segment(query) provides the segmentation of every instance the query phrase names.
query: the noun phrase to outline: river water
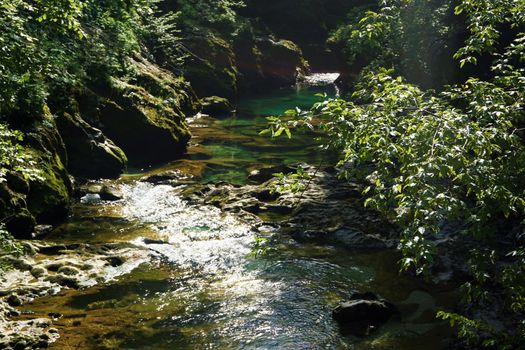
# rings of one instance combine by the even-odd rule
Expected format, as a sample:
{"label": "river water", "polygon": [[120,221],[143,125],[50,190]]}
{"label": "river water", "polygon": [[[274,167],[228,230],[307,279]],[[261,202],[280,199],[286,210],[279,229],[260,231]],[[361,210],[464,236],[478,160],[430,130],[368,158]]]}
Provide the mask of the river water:
{"label": "river water", "polygon": [[[248,172],[261,166],[302,162],[317,164],[324,156],[312,139],[316,135],[298,134],[293,139],[276,142],[257,134],[265,127],[266,115],[276,115],[297,105],[304,109],[319,99],[314,93],[321,91],[336,94],[334,87],[311,88],[285,89],[269,94],[243,98],[236,113],[228,117],[216,118],[202,116],[192,119],[191,126],[194,135],[185,159],[151,169],[134,169],[113,184],[121,187],[125,199],[116,202],[76,203],[69,221],[55,230],[49,241],[55,243],[87,242],[91,243],[126,242],[143,245],[143,238],[162,239],[170,244],[151,244],[147,247],[159,253],[158,257],[111,282],[80,290],[66,290],[57,295],[38,299],[25,308],[39,317],[53,311],[64,315],[54,323],[62,336],[52,349],[401,349],[447,349],[448,327],[434,319],[436,310],[451,303],[453,293],[446,288],[428,285],[412,277],[398,274],[398,255],[393,251],[371,252],[350,252],[334,246],[298,243],[270,228],[257,232],[235,215],[210,206],[192,204],[181,199],[181,192],[188,186],[222,181],[238,185],[248,184]],[[390,322],[368,337],[360,338],[344,334],[331,318],[331,309],[355,290],[373,291],[397,304],[402,313],[401,317]],[[186,185],[175,187],[138,181],[142,176],[168,171],[178,171],[189,179]],[[255,235],[275,236],[271,254],[254,256],[253,247]]]}

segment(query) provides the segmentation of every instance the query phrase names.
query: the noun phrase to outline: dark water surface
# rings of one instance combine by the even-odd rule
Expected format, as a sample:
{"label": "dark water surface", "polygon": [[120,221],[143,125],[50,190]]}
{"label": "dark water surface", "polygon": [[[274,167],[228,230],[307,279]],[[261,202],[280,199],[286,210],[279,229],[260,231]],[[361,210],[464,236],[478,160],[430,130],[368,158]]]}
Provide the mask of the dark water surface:
{"label": "dark water surface", "polygon": [[[135,181],[144,172],[138,171],[119,180],[125,198],[117,203],[77,204],[69,222],[58,228],[50,240],[54,242],[133,242],[140,245],[143,237],[164,239],[171,244],[150,246],[160,253],[160,257],[109,283],[78,291],[70,290],[55,296],[38,299],[27,307],[40,316],[57,311],[65,316],[55,323],[62,336],[52,349],[407,349],[447,349],[448,326],[435,321],[436,310],[451,303],[453,292],[445,289],[437,289],[408,276],[399,276],[396,252],[349,252],[336,247],[299,244],[286,237],[277,238],[272,255],[255,257],[251,254],[255,235],[280,236],[272,230],[255,232],[239,219],[214,207],[198,206],[184,202],[180,197],[181,188]],[[319,100],[312,89],[290,89],[241,100],[237,114],[224,118],[200,117],[192,122],[193,137],[187,158],[149,171],[149,173],[178,169],[193,174],[199,183],[223,181],[245,185],[250,170],[264,165],[303,162],[315,164],[325,157],[312,140],[313,135],[301,134],[276,143],[257,134],[266,124],[264,116],[280,113],[295,106],[306,107]],[[397,304],[403,315],[364,339],[345,335],[331,319],[331,309],[355,290],[371,290]]]}

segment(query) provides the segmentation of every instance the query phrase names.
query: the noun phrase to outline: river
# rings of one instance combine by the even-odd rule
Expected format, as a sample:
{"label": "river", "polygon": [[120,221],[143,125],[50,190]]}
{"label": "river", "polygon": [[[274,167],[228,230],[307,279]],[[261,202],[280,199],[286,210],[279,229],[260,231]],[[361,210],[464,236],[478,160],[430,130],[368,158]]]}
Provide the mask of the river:
{"label": "river", "polygon": [[[221,118],[199,116],[191,120],[192,138],[187,154],[183,159],[149,169],[133,169],[111,185],[119,186],[124,198],[116,202],[82,201],[75,204],[70,219],[54,231],[47,240],[53,243],[76,243],[131,242],[137,246],[145,245],[144,238],[161,239],[169,244],[149,244],[149,248],[157,252],[158,257],[109,282],[78,290],[65,290],[56,295],[40,298],[24,307],[25,314],[44,316],[51,312],[63,315],[54,324],[61,336],[51,349],[414,349],[438,350],[447,348],[448,326],[435,320],[435,313],[441,307],[451,305],[452,290],[427,284],[418,279],[398,273],[398,254],[392,250],[351,252],[339,247],[315,243],[300,244],[273,227],[255,232],[252,227],[234,214],[224,212],[213,206],[193,204],[182,199],[181,192],[189,187],[210,183],[225,182],[239,186],[249,184],[248,173],[262,166],[306,162],[314,165],[330,157],[317,148],[311,134],[297,134],[290,140],[274,141],[258,134],[266,125],[265,116],[276,115],[296,106],[306,108],[321,98],[314,94],[321,91],[336,94],[333,85],[278,90],[272,93],[241,98],[237,113]],[[331,309],[355,290],[372,291],[397,304],[402,314],[366,338],[345,335],[331,317]],[[181,186],[145,182],[138,179],[167,171],[175,171],[188,180]],[[269,254],[253,255],[255,236],[275,237]]]}

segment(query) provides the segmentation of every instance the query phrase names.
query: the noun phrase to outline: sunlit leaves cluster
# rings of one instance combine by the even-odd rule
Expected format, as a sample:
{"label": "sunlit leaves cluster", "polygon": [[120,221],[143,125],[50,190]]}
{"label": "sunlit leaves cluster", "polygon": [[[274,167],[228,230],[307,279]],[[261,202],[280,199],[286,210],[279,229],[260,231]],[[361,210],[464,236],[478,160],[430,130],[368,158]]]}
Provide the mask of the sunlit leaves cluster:
{"label": "sunlit leaves cluster", "polygon": [[[298,114],[298,120],[310,119],[313,114],[324,119],[323,128],[330,137],[326,146],[343,152],[341,166],[349,164],[345,175],[363,178],[369,185],[364,191],[367,197],[366,205],[384,212],[405,228],[401,240],[401,247],[405,253],[403,269],[414,267],[421,272],[432,262],[434,250],[427,236],[439,231],[442,225],[453,220],[462,220],[468,223],[470,232],[480,237],[490,233],[493,229],[490,224],[494,215],[510,216],[523,213],[525,206],[524,193],[525,149],[515,131],[509,115],[504,109],[509,100],[499,107],[486,103],[487,96],[492,101],[513,99],[504,93],[496,95],[493,88],[481,91],[480,81],[472,80],[460,90],[454,90],[454,99],[468,99],[470,107],[467,111],[452,107],[451,93],[447,92],[440,96],[432,96],[398,78],[392,77],[387,70],[374,74],[366,75],[354,94],[354,101],[330,99],[315,105],[312,111]],[[515,99],[514,104],[522,103],[521,98]],[[288,122],[288,127],[296,126],[295,122]]]}
{"label": "sunlit leaves cluster", "polygon": [[518,29],[525,24],[525,2],[521,0],[463,0],[456,6],[455,11],[457,15],[465,13],[468,19],[468,28],[471,34],[468,38],[464,46],[455,54],[455,58],[460,60],[460,64],[462,67],[467,63],[476,64],[478,55],[485,53],[494,53],[495,50],[501,36],[501,31],[504,25],[511,27],[511,29]]}

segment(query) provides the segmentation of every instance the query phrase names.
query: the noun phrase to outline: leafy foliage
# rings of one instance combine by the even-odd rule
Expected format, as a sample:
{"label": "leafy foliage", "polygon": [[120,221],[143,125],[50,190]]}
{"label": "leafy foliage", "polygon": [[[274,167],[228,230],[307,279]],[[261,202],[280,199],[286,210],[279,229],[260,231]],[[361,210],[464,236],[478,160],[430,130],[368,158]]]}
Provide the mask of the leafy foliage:
{"label": "leafy foliage", "polygon": [[205,23],[223,31],[226,33],[234,31],[239,18],[237,14],[237,10],[245,6],[244,2],[241,0],[178,0],[177,2],[184,21],[187,26],[192,26]]}
{"label": "leafy foliage", "polygon": [[35,167],[34,161],[32,159],[31,155],[26,152],[20,143],[23,139],[22,133],[18,131],[14,131],[10,129],[4,124],[0,122],[0,184],[6,181],[6,176],[7,172],[11,171],[22,174],[27,179],[39,179],[39,172]]}
{"label": "leafy foliage", "polygon": [[29,115],[39,114],[44,104],[59,105],[63,106],[72,93],[87,84],[108,81],[110,77],[133,74],[129,64],[129,58],[143,50],[143,43],[149,44],[154,55],[158,56],[164,61],[176,66],[179,52],[171,46],[176,40],[175,15],[159,13],[156,0],[109,0],[105,1],[85,0],[62,0],[58,1],[44,0],[32,1],[26,0],[0,1],[0,115],[4,116],[18,112]]}
{"label": "leafy foliage", "polygon": [[307,189],[309,181],[311,181],[312,177],[303,167],[299,165],[296,171],[291,173],[276,173],[272,175],[276,178],[276,182],[270,191],[272,194],[277,193],[283,193],[287,191],[294,193],[302,192]]}
{"label": "leafy foliage", "polygon": [[404,76],[408,81],[426,87],[436,87],[453,79],[453,75],[450,71],[453,64],[451,57],[457,44],[453,38],[462,32],[462,28],[453,20],[452,11],[455,1],[417,0],[381,0],[377,9],[363,8],[362,13],[356,15],[353,11],[349,16],[349,23],[341,26],[332,33],[329,41],[342,47],[350,64],[377,68],[382,67],[394,67],[397,73]]}
{"label": "leafy foliage", "polygon": [[[351,62],[363,55],[368,56],[368,62],[350,100],[330,99],[315,105],[310,111],[290,110],[285,118],[272,118],[267,132],[277,136],[303,125],[312,127],[312,118],[321,118],[319,126],[329,136],[323,146],[341,152],[340,168],[343,177],[358,177],[368,184],[363,192],[366,197],[365,205],[381,211],[402,227],[400,247],[404,254],[401,265],[402,270],[413,270],[419,273],[429,272],[437,252],[433,236],[449,223],[460,223],[463,229],[456,234],[466,235],[478,243],[472,248],[469,263],[472,279],[463,285],[465,305],[478,312],[454,313],[441,311],[437,316],[449,321],[470,348],[516,349],[525,340],[525,328],[522,321],[525,310],[525,266],[523,237],[515,239],[500,224],[506,221],[514,225],[525,217],[525,151],[523,128],[525,101],[525,36],[523,12],[525,5],[524,1],[477,1],[463,0],[455,9],[456,15],[464,16],[471,34],[462,48],[454,55],[461,67],[478,61],[476,57],[490,55],[490,69],[455,85],[439,87],[441,92],[425,91],[396,74],[406,75],[409,60],[403,59],[415,33],[407,25],[406,10],[433,1],[381,1],[379,11],[366,13],[361,21],[341,29],[336,35],[345,38]],[[491,320],[478,310],[492,308],[507,327],[503,330],[493,325]],[[419,24],[435,28],[431,18],[427,18]],[[413,61],[421,67],[430,62],[422,58]],[[494,237],[498,241],[514,240],[513,244],[494,244]],[[394,70],[380,67],[393,66]]]}
{"label": "leafy foliage", "polygon": [[478,55],[487,52],[492,53],[496,50],[498,42],[501,37],[502,26],[507,25],[514,29],[518,28],[525,23],[525,6],[523,1],[519,0],[496,0],[492,1],[476,0],[463,0],[455,8],[455,14],[459,15],[465,12],[468,16],[468,28],[471,34],[468,38],[464,46],[458,50],[454,57],[460,60],[461,68],[467,63],[476,64]]}

